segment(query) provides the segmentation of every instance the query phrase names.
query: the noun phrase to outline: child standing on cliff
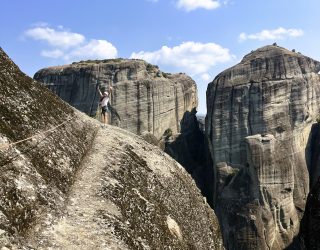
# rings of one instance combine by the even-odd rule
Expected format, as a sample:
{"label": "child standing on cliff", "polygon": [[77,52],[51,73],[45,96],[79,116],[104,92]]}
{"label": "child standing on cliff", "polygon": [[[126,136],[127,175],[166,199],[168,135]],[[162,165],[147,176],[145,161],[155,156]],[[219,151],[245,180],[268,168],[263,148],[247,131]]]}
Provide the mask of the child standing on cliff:
{"label": "child standing on cliff", "polygon": [[102,93],[100,89],[99,85],[97,85],[97,88],[100,95],[100,104],[99,104],[101,108],[101,115],[102,121],[104,124],[104,125],[109,123],[109,120],[110,110],[108,106],[110,99],[112,91],[112,87],[110,86]]}

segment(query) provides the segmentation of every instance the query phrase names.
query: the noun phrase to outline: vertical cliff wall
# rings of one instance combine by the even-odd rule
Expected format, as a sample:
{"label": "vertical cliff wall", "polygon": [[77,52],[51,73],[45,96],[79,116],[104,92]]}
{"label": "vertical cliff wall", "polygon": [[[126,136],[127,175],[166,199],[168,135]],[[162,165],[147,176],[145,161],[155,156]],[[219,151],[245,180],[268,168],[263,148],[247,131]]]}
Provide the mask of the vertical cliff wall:
{"label": "vertical cliff wall", "polygon": [[114,86],[114,90],[111,102],[114,108],[120,116],[120,120],[114,115],[111,123],[132,132],[138,134],[151,133],[159,139],[166,129],[171,129],[173,133],[179,132],[180,128],[180,121],[186,111],[190,111],[197,106],[198,102],[197,97],[197,90],[195,82],[189,77],[184,74],[169,74],[161,72],[157,67],[140,60],[136,60],[114,59],[115,60],[92,61],[86,61],[58,67],[53,67],[40,70],[35,74],[34,79],[42,82],[68,103],[91,116],[95,116],[98,109],[99,95],[96,90],[97,83],[103,88],[110,85]]}
{"label": "vertical cliff wall", "polygon": [[311,161],[310,148],[310,133],[312,124],[319,115],[320,93],[320,78],[318,74],[320,67],[320,63],[303,55],[275,46],[267,46],[247,54],[240,63],[218,75],[213,82],[209,84],[207,91],[207,101],[206,134],[212,159],[215,178],[214,187],[214,199],[216,206],[216,211],[220,219],[225,241],[229,249],[258,249],[282,249],[289,245],[299,230],[299,222],[303,214],[309,187],[308,167]]}

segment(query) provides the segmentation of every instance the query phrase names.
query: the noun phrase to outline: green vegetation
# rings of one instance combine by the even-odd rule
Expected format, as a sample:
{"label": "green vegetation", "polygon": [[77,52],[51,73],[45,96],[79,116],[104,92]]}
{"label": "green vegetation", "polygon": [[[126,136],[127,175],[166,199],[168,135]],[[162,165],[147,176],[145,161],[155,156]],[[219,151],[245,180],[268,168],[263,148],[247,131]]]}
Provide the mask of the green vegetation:
{"label": "green vegetation", "polygon": [[148,72],[153,71],[156,69],[157,71],[159,68],[159,67],[155,65],[153,65],[149,63],[147,63],[146,68],[146,69]]}
{"label": "green vegetation", "polygon": [[170,74],[171,75],[173,74],[169,73],[162,72],[163,77],[168,78],[169,78]]}
{"label": "green vegetation", "polygon": [[173,134],[172,130],[169,128],[168,129],[167,128],[163,134],[163,138],[164,136],[166,140],[170,138]]}
{"label": "green vegetation", "polygon": [[92,64],[107,63],[117,63],[121,62],[126,59],[120,58],[114,58],[116,59],[112,59],[96,60],[85,60],[84,62],[84,60],[77,62],[72,62],[72,64]]}

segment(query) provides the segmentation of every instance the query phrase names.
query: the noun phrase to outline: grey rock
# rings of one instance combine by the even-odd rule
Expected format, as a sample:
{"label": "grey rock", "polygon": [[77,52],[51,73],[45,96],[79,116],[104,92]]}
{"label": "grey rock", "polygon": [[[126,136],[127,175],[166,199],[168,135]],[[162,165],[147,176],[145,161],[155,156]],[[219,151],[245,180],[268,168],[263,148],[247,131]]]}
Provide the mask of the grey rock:
{"label": "grey rock", "polygon": [[196,114],[196,110],[194,109],[190,112],[186,111],[180,123],[181,130],[179,134],[173,134],[167,137],[165,137],[161,140],[165,142],[165,147],[164,151],[181,164],[188,172],[193,178],[196,182],[202,193],[206,198],[209,204],[212,206],[212,187],[211,183],[213,182],[213,170],[209,163],[208,165],[207,151],[205,145],[205,137],[198,120]]}
{"label": "grey rock", "polygon": [[137,134],[151,133],[159,139],[166,129],[170,128],[175,133],[180,131],[179,123],[186,111],[190,111],[198,105],[197,90],[195,82],[189,77],[184,74],[169,74],[160,71],[157,66],[149,64],[142,60],[112,59],[113,60],[91,61],[85,61],[57,67],[46,68],[38,71],[33,78],[42,82],[64,100],[73,106],[91,116],[98,116],[98,109],[99,97],[95,87],[99,84],[102,88],[112,85],[114,89],[111,104],[120,116],[120,120],[115,116],[112,117],[112,124],[120,127]]}
{"label": "grey rock", "polygon": [[[1,170],[0,177],[0,228],[6,231],[5,239],[0,240],[0,244],[9,241],[15,243],[19,240],[20,236],[25,234],[31,229],[41,216],[41,214],[51,209],[63,206],[69,187],[73,183],[75,174],[80,165],[82,158],[89,148],[93,139],[97,126],[83,119],[79,119],[75,110],[42,85],[22,73],[0,47],[0,166]],[[7,148],[7,144],[19,141],[34,135],[38,136]],[[45,134],[40,134],[63,123],[63,125]]]}
{"label": "grey rock", "polygon": [[[127,249],[223,249],[222,240],[217,220],[213,212],[204,200],[192,179],[179,164],[158,148],[144,141],[141,137],[111,125],[100,129],[99,122],[76,110],[64,102],[45,87],[23,74],[0,48],[0,163],[1,169],[0,178],[0,244],[10,249],[96,249],[100,248]],[[19,143],[7,148],[1,143],[8,143],[20,140],[55,127],[64,121],[68,121],[57,129],[43,136]],[[69,122],[68,117],[74,117]]]}
{"label": "grey rock", "polygon": [[[269,249],[280,249],[289,245],[299,230],[299,222],[302,217],[309,188],[308,166],[310,166],[310,133],[312,124],[319,115],[320,78],[318,74],[320,67],[320,63],[308,57],[287,50],[277,46],[265,46],[245,56],[241,62],[235,66],[220,73],[208,87],[207,92],[207,114],[206,133],[215,177],[213,198],[217,214],[220,220],[225,242],[229,242],[229,249],[236,249],[239,244],[246,249]],[[221,176],[219,164],[224,162],[227,166],[237,169],[238,173],[232,177],[227,178]],[[225,180],[229,180],[227,184],[222,184]],[[239,221],[238,226],[233,222]]]}

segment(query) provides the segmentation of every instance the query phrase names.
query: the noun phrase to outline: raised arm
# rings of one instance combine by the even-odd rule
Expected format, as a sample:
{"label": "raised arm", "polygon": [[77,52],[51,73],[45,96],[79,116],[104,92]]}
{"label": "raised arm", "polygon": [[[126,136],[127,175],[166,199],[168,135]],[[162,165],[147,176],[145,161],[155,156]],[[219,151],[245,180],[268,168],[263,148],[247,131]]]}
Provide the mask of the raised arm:
{"label": "raised arm", "polygon": [[100,97],[102,97],[103,96],[101,91],[99,85],[97,85],[97,89],[99,93]]}

